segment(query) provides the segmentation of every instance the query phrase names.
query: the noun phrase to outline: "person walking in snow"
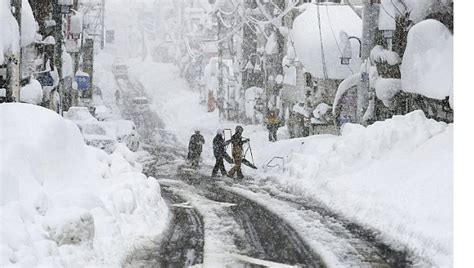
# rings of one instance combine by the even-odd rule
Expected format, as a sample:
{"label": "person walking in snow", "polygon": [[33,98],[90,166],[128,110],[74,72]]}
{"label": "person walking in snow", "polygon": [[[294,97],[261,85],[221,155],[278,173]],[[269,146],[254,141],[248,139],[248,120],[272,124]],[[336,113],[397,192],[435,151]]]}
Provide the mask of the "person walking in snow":
{"label": "person walking in snow", "polygon": [[212,171],[212,177],[216,177],[219,170],[220,171],[222,175],[227,175],[224,164],[224,157],[226,153],[225,148],[230,142],[231,141],[225,142],[224,137],[224,132],[222,129],[218,129],[216,135],[213,140],[213,152],[216,159],[216,162],[214,167]]}
{"label": "person walking in snow", "polygon": [[190,160],[192,168],[197,168],[199,165],[200,156],[202,152],[202,147],[205,142],[204,137],[201,135],[199,130],[195,130],[195,134],[192,135],[190,139],[188,150],[189,150],[188,155],[188,160]]}
{"label": "person walking in snow", "polygon": [[265,119],[265,123],[269,132],[269,141],[274,142],[278,141],[277,140],[277,133],[278,129],[280,126],[280,120],[276,112],[274,111],[270,111]]}
{"label": "person walking in snow", "polygon": [[243,139],[242,137],[243,129],[241,126],[237,126],[235,130],[236,132],[232,137],[230,141],[232,145],[232,156],[234,159],[234,167],[229,171],[228,176],[232,178],[233,178],[234,174],[237,173],[237,179],[243,179],[244,177],[241,170],[241,166],[243,158],[243,144],[249,141],[248,139]]}
{"label": "person walking in snow", "polygon": [[116,103],[117,104],[119,104],[120,100],[120,92],[118,88],[115,93]]}

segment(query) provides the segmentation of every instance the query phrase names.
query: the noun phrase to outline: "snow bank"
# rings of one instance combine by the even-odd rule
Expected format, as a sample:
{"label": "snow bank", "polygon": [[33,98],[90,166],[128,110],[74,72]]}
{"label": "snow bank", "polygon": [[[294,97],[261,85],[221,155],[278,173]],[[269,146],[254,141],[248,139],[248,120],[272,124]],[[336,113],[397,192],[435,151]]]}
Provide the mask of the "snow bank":
{"label": "snow bank", "polygon": [[129,248],[142,239],[148,239],[159,234],[163,229],[168,211],[160,195],[160,188],[155,179],[146,177],[140,173],[141,167],[136,167],[126,148],[122,148],[110,155],[92,147],[86,146],[77,126],[49,110],[38,106],[26,104],[1,104],[0,109],[2,128],[0,135],[0,175],[2,187],[0,194],[0,215],[2,223],[0,238],[1,257],[0,266],[16,265],[24,267],[42,266],[49,267],[74,265],[79,267],[94,266],[120,266]]}
{"label": "snow bank", "polygon": [[421,94],[431,98],[439,99],[443,99],[447,96],[451,96],[453,89],[453,37],[450,31],[443,24],[438,21],[429,19],[421,22],[411,28],[408,35],[407,44],[401,67],[402,86],[404,91],[408,92]]}
{"label": "snow bank", "polygon": [[[292,33],[296,52],[298,58],[307,70],[316,78],[326,78],[323,66],[324,61],[327,67],[327,75],[329,79],[343,79],[352,75],[352,70],[358,70],[360,65],[360,61],[356,56],[351,60],[349,66],[341,65],[340,61],[343,51],[342,43],[338,39],[340,32],[344,31],[350,36],[361,37],[362,25],[361,19],[352,10],[349,6],[331,5],[320,5],[319,11],[321,22],[318,21],[318,8],[316,5],[308,4],[305,11],[294,20]],[[353,41],[352,50],[352,55],[358,55],[359,47],[358,41]],[[321,27],[321,35],[318,28]],[[324,60],[322,55],[324,53]]]}
{"label": "snow bank", "polygon": [[[442,267],[452,267],[452,179],[453,173],[452,136],[453,126],[427,119],[421,111],[416,111],[404,116],[396,116],[391,119],[365,127],[352,124],[344,124],[341,136],[320,135],[301,139],[283,140],[270,146],[255,136],[250,136],[255,145],[254,154],[258,163],[265,163],[274,156],[281,156],[285,159],[283,168],[268,171],[264,176],[274,181],[293,193],[319,199],[327,206],[352,220],[376,230],[384,240],[396,246],[407,247],[431,266]],[[266,138],[262,132],[261,139]]]}

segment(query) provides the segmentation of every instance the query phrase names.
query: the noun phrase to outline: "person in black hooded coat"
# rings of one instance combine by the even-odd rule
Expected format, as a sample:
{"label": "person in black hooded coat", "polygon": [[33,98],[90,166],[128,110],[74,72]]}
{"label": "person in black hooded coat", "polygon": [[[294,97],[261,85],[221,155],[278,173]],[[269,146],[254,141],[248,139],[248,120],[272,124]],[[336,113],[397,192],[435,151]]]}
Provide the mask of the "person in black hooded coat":
{"label": "person in black hooded coat", "polygon": [[212,171],[212,177],[216,177],[219,170],[220,171],[222,175],[227,175],[224,164],[224,157],[226,153],[225,148],[228,143],[229,142],[225,142],[224,138],[224,134],[223,130],[219,129],[216,135],[213,140],[213,150],[216,161],[215,165]]}

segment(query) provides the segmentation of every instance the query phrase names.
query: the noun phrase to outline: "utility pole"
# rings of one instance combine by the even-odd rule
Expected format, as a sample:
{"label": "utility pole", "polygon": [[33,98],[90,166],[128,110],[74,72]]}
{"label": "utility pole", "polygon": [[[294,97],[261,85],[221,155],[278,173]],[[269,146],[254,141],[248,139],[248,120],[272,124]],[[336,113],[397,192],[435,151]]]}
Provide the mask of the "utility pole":
{"label": "utility pole", "polygon": [[225,116],[225,112],[221,110],[224,109],[223,104],[223,86],[224,88],[223,81],[223,49],[224,49],[223,45],[223,41],[220,41],[221,37],[222,39],[221,33],[223,28],[221,19],[218,15],[219,10],[216,13],[218,27],[217,32],[218,30],[217,39],[221,42],[218,42],[218,85],[217,100],[219,112],[219,118],[222,112]]}
{"label": "utility pole", "polygon": [[[62,18],[61,6],[59,3],[60,0],[53,0],[53,19],[56,23],[54,32],[55,42],[56,42],[55,49],[54,65],[57,69],[58,74],[59,78],[59,83],[57,91],[60,97],[60,104],[61,110],[60,114],[62,114],[62,110],[64,109],[65,99],[66,98],[64,90],[64,83],[62,73],[62,55],[63,51],[62,48],[63,40],[62,25],[63,27]],[[52,101],[54,100],[49,100]]]}
{"label": "utility pole", "polygon": [[105,0],[102,0],[101,3],[101,48],[103,51],[105,44]]}
{"label": "utility pole", "polygon": [[370,89],[369,76],[368,71],[370,60],[370,53],[375,44],[375,35],[378,29],[379,1],[375,0],[363,0],[363,9],[362,24],[363,28],[362,37],[361,60],[364,67],[362,72],[357,92],[357,118],[359,123],[362,123],[364,115],[369,104],[369,98],[375,97],[373,90]]}
{"label": "utility pole", "polygon": [[[8,60],[8,67],[7,67],[9,75],[10,86],[11,96],[13,101],[18,102],[20,101],[20,97],[21,65],[21,20],[22,0],[11,0],[12,13],[17,22],[19,31],[20,39],[19,37],[18,51],[12,53],[12,54]],[[9,95],[7,92],[7,96]]]}

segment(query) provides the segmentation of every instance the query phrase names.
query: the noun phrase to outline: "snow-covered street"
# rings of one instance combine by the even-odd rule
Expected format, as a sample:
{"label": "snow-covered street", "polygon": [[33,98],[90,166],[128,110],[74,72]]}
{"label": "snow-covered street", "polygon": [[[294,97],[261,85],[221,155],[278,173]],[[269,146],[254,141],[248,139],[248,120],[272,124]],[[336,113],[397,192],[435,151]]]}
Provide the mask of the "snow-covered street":
{"label": "snow-covered street", "polygon": [[0,0],[0,22],[9,28],[0,30],[0,267],[416,267],[453,267],[453,147],[454,117],[452,64],[453,22],[453,1],[384,0],[380,1],[211,0],[113,0],[65,0],[44,5],[25,0]]}

